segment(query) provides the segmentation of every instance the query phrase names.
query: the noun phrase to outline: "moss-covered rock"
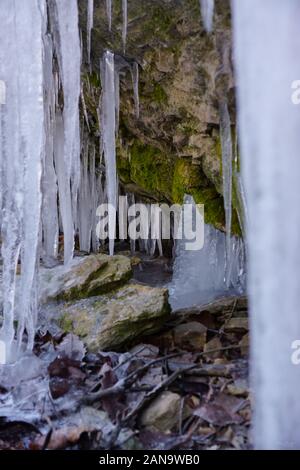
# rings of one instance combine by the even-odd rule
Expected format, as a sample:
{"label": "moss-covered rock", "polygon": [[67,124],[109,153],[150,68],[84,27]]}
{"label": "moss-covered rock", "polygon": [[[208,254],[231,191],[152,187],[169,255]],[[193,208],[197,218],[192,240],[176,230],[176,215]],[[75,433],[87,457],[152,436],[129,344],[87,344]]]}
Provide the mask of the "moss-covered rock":
{"label": "moss-covered rock", "polygon": [[79,258],[75,258],[69,267],[61,266],[50,269],[43,269],[40,276],[41,284],[41,302],[44,303],[50,300],[69,300],[80,299],[97,295],[109,292],[123,285],[129,280],[132,275],[132,271],[130,259],[124,256],[118,255],[113,257],[103,254],[97,254]]}
{"label": "moss-covered rock", "polygon": [[167,289],[155,288],[139,285],[130,284],[120,289],[113,293],[74,303],[67,304],[61,307],[62,312],[58,320],[59,326],[67,332],[72,332],[82,338],[90,351],[105,350],[117,350],[123,347],[126,343],[130,343],[140,336],[154,333],[159,330],[170,314],[170,308],[168,302],[168,293]]}

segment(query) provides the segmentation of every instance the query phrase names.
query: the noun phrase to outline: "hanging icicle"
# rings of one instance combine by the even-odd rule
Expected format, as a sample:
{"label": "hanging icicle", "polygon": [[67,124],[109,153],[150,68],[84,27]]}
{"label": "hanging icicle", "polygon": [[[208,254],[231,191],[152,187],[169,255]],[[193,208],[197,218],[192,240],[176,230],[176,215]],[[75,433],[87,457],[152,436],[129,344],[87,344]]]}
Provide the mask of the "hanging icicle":
{"label": "hanging icicle", "polygon": [[106,174],[107,199],[109,206],[108,221],[109,243],[109,252],[112,256],[114,252],[114,246],[117,200],[117,186],[116,163],[116,114],[115,91],[115,76],[114,55],[111,51],[106,51],[103,56],[100,66],[102,89],[101,112],[101,132],[103,143],[103,151],[105,160]]}
{"label": "hanging icicle", "polygon": [[[231,242],[232,207],[232,161],[233,157],[232,148],[231,125],[227,102],[224,101],[220,103],[220,133],[222,153],[222,165],[223,187],[223,192],[226,227],[226,266],[228,268],[230,264]],[[230,278],[228,270],[226,268],[225,281],[228,288],[230,284]]]}
{"label": "hanging icicle", "polygon": [[[79,38],[78,17],[78,8],[76,0],[71,0],[69,3],[64,0],[55,0],[56,8],[56,14],[54,18],[55,24],[53,25],[56,50],[58,57],[59,66],[64,96],[63,118],[64,122],[64,155],[66,176],[67,180],[65,184],[67,192],[71,191],[72,215],[66,218],[62,215],[62,221],[64,232],[64,258],[65,264],[69,263],[73,256],[74,244],[74,220],[76,219],[77,199],[80,177],[80,150],[79,117],[80,79],[81,57],[81,51]],[[71,227],[66,225],[71,223]]]}
{"label": "hanging icicle", "polygon": [[94,0],[88,0],[87,15],[87,49],[88,65],[90,66],[91,46],[91,32],[93,27],[94,7]]}
{"label": "hanging icicle", "polygon": [[200,4],[202,19],[204,26],[205,30],[209,33],[212,31],[213,27],[214,4],[214,0],[200,0]]}
{"label": "hanging icicle", "polygon": [[131,68],[132,79],[133,85],[134,97],[135,109],[136,117],[138,120],[140,111],[139,110],[140,106],[139,101],[139,67],[137,62],[134,62],[134,63]]}
{"label": "hanging icicle", "polygon": [[43,234],[43,260],[47,265],[51,265],[57,256],[58,250],[58,219],[57,196],[57,179],[54,166],[54,153],[53,142],[55,118],[56,99],[57,89],[56,91],[57,82],[53,73],[53,48],[52,39],[50,34],[46,34],[44,40],[44,89],[45,111],[45,157],[42,180],[43,204],[42,208]]}
{"label": "hanging icicle", "polygon": [[127,0],[122,0],[122,12],[123,18],[122,33],[123,51],[125,55],[126,45],[127,36],[128,22],[128,7]]}
{"label": "hanging icicle", "polygon": [[112,25],[112,1],[114,0],[106,0],[106,7],[107,17],[108,21],[109,31],[111,31]]}

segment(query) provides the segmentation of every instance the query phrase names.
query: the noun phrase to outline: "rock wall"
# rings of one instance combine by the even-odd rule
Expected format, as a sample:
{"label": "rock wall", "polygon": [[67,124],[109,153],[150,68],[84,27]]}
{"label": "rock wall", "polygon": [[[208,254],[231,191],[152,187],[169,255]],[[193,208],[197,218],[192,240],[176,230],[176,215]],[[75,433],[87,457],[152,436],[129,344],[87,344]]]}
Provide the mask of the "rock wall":
{"label": "rock wall", "polygon": [[[227,98],[234,130],[235,117],[234,88],[231,55],[231,25],[229,0],[217,0],[214,21],[214,32],[209,35],[204,31],[198,0],[128,0],[128,38],[125,55],[122,44],[122,19],[121,0],[114,0],[112,29],[109,33],[104,0],[95,0],[94,28],[92,32],[91,74],[84,58],[83,74],[84,95],[92,133],[98,136],[97,109],[101,86],[99,78],[99,59],[105,49],[110,49],[130,62],[138,61],[140,73],[140,118],[136,118],[130,72],[126,73],[121,77],[121,99],[120,128],[118,146],[118,169],[120,180],[126,190],[137,193],[140,197],[152,200],[181,203],[184,193],[192,194],[197,203],[205,203],[205,220],[223,230],[225,225],[222,192],[222,164],[219,131],[219,101]],[[86,0],[79,0],[81,25],[84,45],[86,34]],[[237,215],[234,209],[233,214],[233,233],[240,233]],[[233,193],[233,205],[235,210],[237,197]]]}

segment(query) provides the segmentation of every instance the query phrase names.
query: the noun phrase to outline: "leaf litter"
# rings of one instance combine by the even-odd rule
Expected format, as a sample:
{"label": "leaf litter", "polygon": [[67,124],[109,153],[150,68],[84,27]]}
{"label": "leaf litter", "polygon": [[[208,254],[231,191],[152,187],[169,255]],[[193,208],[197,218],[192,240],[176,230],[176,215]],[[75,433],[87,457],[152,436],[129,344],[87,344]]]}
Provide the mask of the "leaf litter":
{"label": "leaf litter", "polygon": [[[53,336],[48,332],[37,332],[34,355],[24,356],[19,364],[0,370],[0,449],[96,449],[100,450],[125,449],[158,449],[162,450],[181,449],[251,449],[249,437],[251,407],[248,385],[248,361],[245,347],[246,321],[243,313],[243,329],[233,318],[239,318],[240,313],[219,306],[212,314],[211,307],[190,312],[178,312],[173,315],[172,320],[158,335],[140,339],[140,343],[123,352],[100,351],[96,354],[87,351],[81,339],[74,335],[61,333]],[[179,325],[185,324],[185,334],[182,343],[178,337]],[[202,335],[200,339],[195,336],[195,322],[204,326],[196,329]],[[193,330],[192,340],[187,341],[189,324]],[[193,341],[197,347],[203,341],[203,348],[193,348]],[[22,378],[15,384],[16,373]],[[228,319],[235,328],[228,329]]]}

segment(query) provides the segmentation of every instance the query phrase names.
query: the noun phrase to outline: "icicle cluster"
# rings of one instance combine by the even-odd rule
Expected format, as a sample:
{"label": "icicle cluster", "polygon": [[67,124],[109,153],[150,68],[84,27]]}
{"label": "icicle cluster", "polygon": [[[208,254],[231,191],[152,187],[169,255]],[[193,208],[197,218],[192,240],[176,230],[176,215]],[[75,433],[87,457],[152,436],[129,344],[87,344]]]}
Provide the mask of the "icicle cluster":
{"label": "icicle cluster", "polygon": [[[14,321],[18,319],[18,342],[21,346],[24,328],[28,331],[28,349],[33,347],[35,321],[37,312],[37,268],[39,257],[39,240],[42,197],[40,187],[45,145],[44,138],[43,73],[43,38],[46,26],[46,6],[44,1],[18,2],[3,0],[0,11],[1,28],[0,33],[0,76],[6,85],[6,103],[0,106],[1,118],[0,154],[1,160],[1,252],[3,263],[3,311],[4,317],[1,338],[5,343],[7,360],[11,360],[15,334]],[[22,297],[22,304],[16,312],[16,285]],[[18,281],[16,274],[18,262],[21,261],[21,275]]]}
{"label": "icicle cluster", "polygon": [[[66,264],[73,258],[74,230],[77,225],[77,197],[80,180],[80,156],[79,109],[81,53],[79,38],[77,1],[48,0],[50,17],[47,17],[47,9],[45,0],[34,0],[30,2],[3,0],[0,15],[1,22],[0,41],[0,76],[6,86],[6,101],[0,108],[1,116],[0,154],[1,160],[0,172],[1,212],[1,254],[3,262],[3,277],[2,288],[5,293],[3,304],[4,321],[0,336],[6,345],[7,362],[18,357],[14,352],[16,334],[13,322],[18,321],[17,341],[18,351],[22,348],[25,329],[27,333],[27,349],[31,350],[33,345],[38,304],[38,270],[41,255],[48,266],[57,258],[59,228],[64,234],[64,258]],[[63,94],[63,110],[59,98],[60,88]],[[55,56],[58,60],[58,68],[55,63]],[[17,276],[18,265],[21,275]]]}
{"label": "icicle cluster", "polygon": [[138,71],[138,66],[135,62],[132,66],[122,58],[116,58],[112,52],[106,50],[100,62],[100,71],[102,87],[102,93],[100,105],[101,139],[101,154],[103,151],[106,171],[106,180],[107,202],[109,205],[108,223],[109,241],[109,252],[112,256],[114,252],[114,242],[116,231],[117,193],[116,151],[116,136],[118,131],[119,119],[120,95],[120,73],[125,68],[129,68],[132,74],[136,112],[137,116],[139,115]]}
{"label": "icicle cluster", "polygon": [[[123,17],[122,34],[123,50],[125,54],[127,37],[128,21],[128,5],[127,0],[122,0],[122,15]],[[111,31],[112,27],[112,16],[113,4],[113,0],[106,0],[106,10],[108,25],[109,31]]]}

